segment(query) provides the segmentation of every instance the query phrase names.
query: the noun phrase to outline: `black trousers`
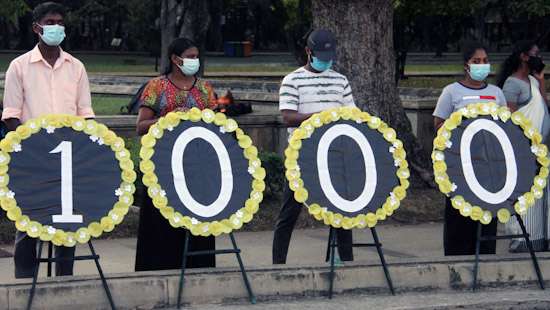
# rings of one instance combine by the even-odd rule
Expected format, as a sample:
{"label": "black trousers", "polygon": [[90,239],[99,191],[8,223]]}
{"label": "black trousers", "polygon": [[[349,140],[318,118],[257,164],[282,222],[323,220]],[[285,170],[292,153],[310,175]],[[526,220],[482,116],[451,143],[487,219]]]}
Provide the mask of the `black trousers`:
{"label": "black trousers", "polygon": [[[26,233],[16,231],[16,238],[14,255],[15,271],[15,278],[33,278],[37,261],[37,243],[38,239],[29,237]],[[55,276],[63,276],[72,275],[74,262],[73,260],[69,260],[56,263],[55,266]],[[75,247],[59,247],[55,246],[55,257],[72,258],[74,257]]]}
{"label": "black trousers", "polygon": [[[303,206],[294,199],[291,191],[287,188],[285,191],[283,205],[278,218],[274,232],[272,255],[273,264],[285,264],[291,237],[295,224],[303,208]],[[342,261],[353,261],[352,237],[352,230],[336,229],[338,248],[339,255]]]}
{"label": "black trousers", "polygon": [[[475,254],[475,248],[477,237],[477,230],[478,222],[460,215],[459,210],[453,208],[450,199],[447,197],[444,218],[444,252],[446,256],[453,255],[471,255]],[[482,241],[480,244],[480,254],[495,254],[496,250],[496,240],[490,241]],[[489,225],[482,225],[482,236],[496,236],[497,230],[497,225],[496,221],[492,221]]]}

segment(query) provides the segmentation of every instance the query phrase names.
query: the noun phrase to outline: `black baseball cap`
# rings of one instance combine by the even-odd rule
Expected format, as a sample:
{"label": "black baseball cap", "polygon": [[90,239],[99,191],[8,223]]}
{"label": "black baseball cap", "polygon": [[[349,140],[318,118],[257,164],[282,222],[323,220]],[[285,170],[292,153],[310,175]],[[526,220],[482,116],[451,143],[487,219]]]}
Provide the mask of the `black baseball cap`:
{"label": "black baseball cap", "polygon": [[322,61],[330,61],[336,59],[336,40],[334,36],[330,31],[323,29],[320,29],[312,31],[307,40],[307,45],[313,52],[314,56],[318,58]]}

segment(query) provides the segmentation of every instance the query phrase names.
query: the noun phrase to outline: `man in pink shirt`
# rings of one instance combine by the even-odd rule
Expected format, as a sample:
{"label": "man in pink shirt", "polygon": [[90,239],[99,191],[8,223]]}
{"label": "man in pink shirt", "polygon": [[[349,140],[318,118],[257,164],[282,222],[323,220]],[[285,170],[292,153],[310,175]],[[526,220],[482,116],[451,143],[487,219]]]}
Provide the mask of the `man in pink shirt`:
{"label": "man in pink shirt", "polygon": [[[33,12],[33,31],[39,36],[39,42],[34,49],[18,57],[12,61],[5,75],[5,81],[2,118],[9,130],[15,130],[21,123],[33,118],[48,114],[68,114],[81,116],[87,118],[94,118],[94,113],[91,106],[91,98],[87,74],[83,64],[78,60],[61,49],[59,45],[65,37],[64,26],[65,8],[57,3],[48,2],[38,5]],[[24,278],[33,276],[36,264],[36,239],[28,237],[25,233],[17,232],[14,257],[16,278]],[[66,261],[56,264],[56,275],[73,275],[73,261]],[[72,258],[74,254],[74,248],[56,247],[56,257]]]}

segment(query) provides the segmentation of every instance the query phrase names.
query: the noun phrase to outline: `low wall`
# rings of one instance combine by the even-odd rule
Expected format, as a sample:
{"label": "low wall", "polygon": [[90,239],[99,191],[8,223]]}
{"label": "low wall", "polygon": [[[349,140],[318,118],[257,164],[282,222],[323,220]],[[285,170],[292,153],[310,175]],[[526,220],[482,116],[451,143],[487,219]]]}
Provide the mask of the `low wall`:
{"label": "low wall", "polygon": [[[469,290],[472,279],[472,262],[460,260],[426,261],[412,260],[388,265],[397,292],[433,292],[444,291],[455,292]],[[325,264],[311,267],[252,268],[247,271],[252,288],[259,302],[290,297],[325,296],[329,285],[328,276],[328,269]],[[175,305],[179,280],[179,271],[162,271],[109,275],[108,282],[118,309],[149,309]],[[76,277],[58,277],[45,280],[41,279],[38,285],[32,309],[110,309],[99,278],[92,276],[78,276]],[[234,269],[189,270],[186,274],[183,299],[185,305],[194,304],[247,302],[247,296],[240,272]],[[504,289],[511,286],[518,288],[528,287],[536,290],[536,277],[533,271],[530,259],[505,259],[497,257],[481,260],[479,278],[480,288]],[[348,264],[336,270],[334,293],[367,293],[373,295],[388,295],[388,289],[381,266],[377,264]],[[30,281],[19,280],[5,284],[0,284],[0,305],[7,310],[24,309],[30,289]],[[539,257],[540,266],[543,274],[550,272],[550,260],[545,257]]]}

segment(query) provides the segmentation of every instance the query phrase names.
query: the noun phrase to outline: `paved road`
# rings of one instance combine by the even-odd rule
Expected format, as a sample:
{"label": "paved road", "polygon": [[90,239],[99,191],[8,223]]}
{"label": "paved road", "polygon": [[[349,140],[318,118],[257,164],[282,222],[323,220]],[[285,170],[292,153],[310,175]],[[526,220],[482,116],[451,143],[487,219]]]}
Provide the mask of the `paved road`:
{"label": "paved road", "polygon": [[315,298],[304,298],[296,300],[263,301],[255,305],[245,304],[202,305],[185,309],[218,310],[309,310],[335,310],[339,309],[354,310],[376,309],[395,310],[425,310],[429,309],[446,310],[495,310],[499,309],[518,310],[550,309],[550,296],[548,292],[535,289],[531,290],[510,290],[484,291],[473,293],[445,293],[433,294],[421,293],[390,296],[346,295],[338,295],[332,301],[323,297]]}

